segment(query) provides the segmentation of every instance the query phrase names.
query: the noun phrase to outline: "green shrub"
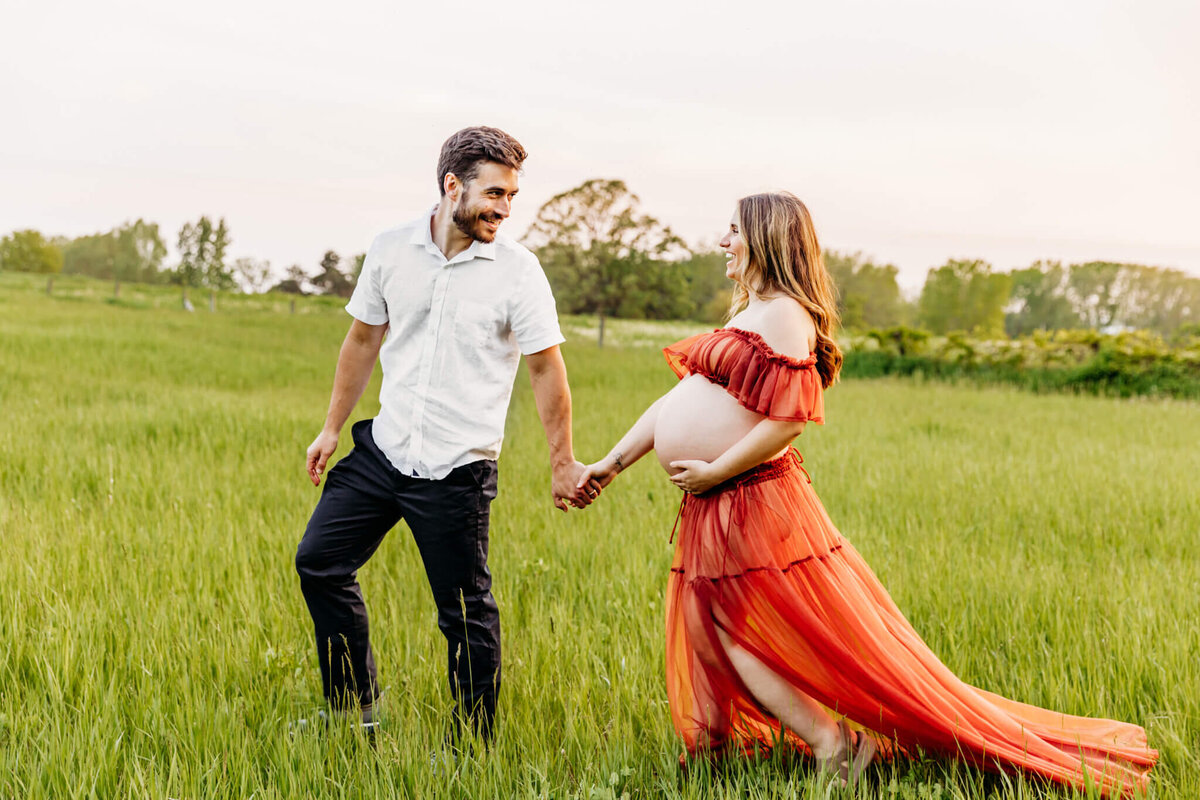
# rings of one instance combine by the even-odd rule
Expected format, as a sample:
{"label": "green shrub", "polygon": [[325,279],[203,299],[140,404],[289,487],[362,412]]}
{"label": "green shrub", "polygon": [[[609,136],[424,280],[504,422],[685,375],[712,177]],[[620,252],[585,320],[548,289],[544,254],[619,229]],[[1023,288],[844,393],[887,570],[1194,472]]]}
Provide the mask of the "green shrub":
{"label": "green shrub", "polygon": [[894,327],[883,331],[875,330],[843,342],[845,351],[844,376],[870,378],[891,375],[1012,384],[1034,391],[1060,391],[1125,397],[1149,395],[1200,399],[1200,337],[1185,329],[1168,344],[1158,335],[1141,330],[1109,335],[1090,330],[1041,331],[1017,340],[972,339],[960,331],[936,338],[923,331]]}

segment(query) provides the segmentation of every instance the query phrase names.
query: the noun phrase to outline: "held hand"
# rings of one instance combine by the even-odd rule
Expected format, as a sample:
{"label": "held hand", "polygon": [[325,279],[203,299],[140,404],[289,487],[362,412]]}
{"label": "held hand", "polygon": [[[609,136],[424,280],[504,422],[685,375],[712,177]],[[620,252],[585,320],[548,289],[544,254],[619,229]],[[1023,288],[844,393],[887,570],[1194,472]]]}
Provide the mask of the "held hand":
{"label": "held hand", "polygon": [[593,500],[601,490],[612,482],[621,470],[617,466],[611,457],[607,457],[602,460],[586,466],[580,475],[576,485],[578,490],[585,491],[590,490],[594,491]]}
{"label": "held hand", "polygon": [[323,430],[308,448],[306,458],[306,470],[314,486],[320,486],[321,476],[324,472],[327,462],[336,450],[339,438],[338,433]]}
{"label": "held hand", "polygon": [[572,461],[553,468],[552,481],[552,492],[555,506],[565,512],[571,507],[582,508],[590,504],[599,493],[599,486],[583,488],[577,485],[579,475],[586,469],[580,461]]}
{"label": "held hand", "polygon": [[682,470],[670,476],[670,480],[685,492],[696,494],[706,491],[720,482],[720,476],[709,462],[697,460],[681,460],[669,462],[671,468]]}

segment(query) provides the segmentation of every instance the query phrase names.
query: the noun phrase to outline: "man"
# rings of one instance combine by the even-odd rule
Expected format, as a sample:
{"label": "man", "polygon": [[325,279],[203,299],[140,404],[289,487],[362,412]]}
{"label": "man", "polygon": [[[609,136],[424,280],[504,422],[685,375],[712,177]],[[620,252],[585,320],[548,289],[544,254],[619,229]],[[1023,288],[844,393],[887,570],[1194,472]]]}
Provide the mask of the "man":
{"label": "man", "polygon": [[489,507],[497,492],[497,466],[506,414],[520,355],[525,355],[537,406],[550,448],[553,502],[560,510],[589,504],[600,488],[575,489],[582,466],[572,455],[570,392],[558,345],[563,342],[549,285],[534,254],[497,231],[510,212],[526,151],[514,138],[495,128],[475,127],[458,131],[444,143],[437,168],[441,199],[433,211],[375,238],[346,311],[355,318],[340,350],[328,413],[322,430],[307,451],[306,471],[316,486],[338,443],[340,431],[367,384],[378,355],[383,373],[380,414],[353,426],[354,449],[333,467],[295,555],[302,590],[314,622],[324,693],[334,710],[352,714],[371,726],[378,689],[366,611],[356,573],[400,518],[408,523],[420,552],[447,642],[449,682],[459,710],[485,740],[491,737],[500,677],[500,629],[487,563]]}

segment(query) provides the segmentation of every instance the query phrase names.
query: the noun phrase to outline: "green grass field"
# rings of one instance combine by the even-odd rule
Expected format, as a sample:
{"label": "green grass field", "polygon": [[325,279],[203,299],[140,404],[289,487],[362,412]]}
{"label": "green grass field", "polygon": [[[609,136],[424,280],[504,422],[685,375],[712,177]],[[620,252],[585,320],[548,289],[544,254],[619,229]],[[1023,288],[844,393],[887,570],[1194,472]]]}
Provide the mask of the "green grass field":
{"label": "green grass field", "polygon": [[[549,505],[546,449],[525,374],[518,376],[493,514],[491,565],[504,625],[505,675],[498,740],[491,752],[448,763],[439,744],[450,699],[443,674],[444,649],[415,546],[401,525],[362,572],[380,669],[385,727],[374,750],[349,730],[289,738],[287,722],[321,706],[309,621],[292,566],[295,547],[318,495],[303,474],[303,452],[323,421],[336,355],[349,320],[333,303],[302,301],[299,309],[221,299],[217,313],[178,311],[167,288],[109,303],[97,292],[44,294],[45,280],[0,277],[0,762],[0,796],[7,798],[489,798],[826,797],[826,786],[781,758],[680,775],[664,690],[662,598],[671,552],[667,539],[679,498],[651,457],[624,474],[592,509],[563,515]],[[1162,753],[1150,797],[1200,798],[1200,405],[1051,395],[890,380],[844,382],[828,393],[826,427],[810,426],[798,442],[818,494],[935,652],[966,681],[1014,698],[1070,712],[1139,721]],[[584,460],[596,459],[673,379],[656,348],[688,328],[613,325],[620,346],[597,350],[577,319],[565,351],[574,391],[576,452]],[[873,766],[858,796],[880,798],[1032,798],[1070,796],[1015,777],[994,777],[939,760]],[[354,418],[377,410],[378,373]]]}

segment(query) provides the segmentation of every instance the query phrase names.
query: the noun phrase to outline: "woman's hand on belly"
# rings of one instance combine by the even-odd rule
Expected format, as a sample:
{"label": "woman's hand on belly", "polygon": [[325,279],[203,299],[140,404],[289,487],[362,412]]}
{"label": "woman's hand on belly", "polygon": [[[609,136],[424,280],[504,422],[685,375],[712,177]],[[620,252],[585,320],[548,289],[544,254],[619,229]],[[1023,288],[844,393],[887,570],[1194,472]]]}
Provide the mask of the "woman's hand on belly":
{"label": "woman's hand on belly", "polygon": [[721,482],[722,478],[715,467],[710,462],[699,460],[676,460],[670,462],[670,468],[681,470],[669,476],[670,480],[682,490],[689,493],[696,494],[704,492]]}

